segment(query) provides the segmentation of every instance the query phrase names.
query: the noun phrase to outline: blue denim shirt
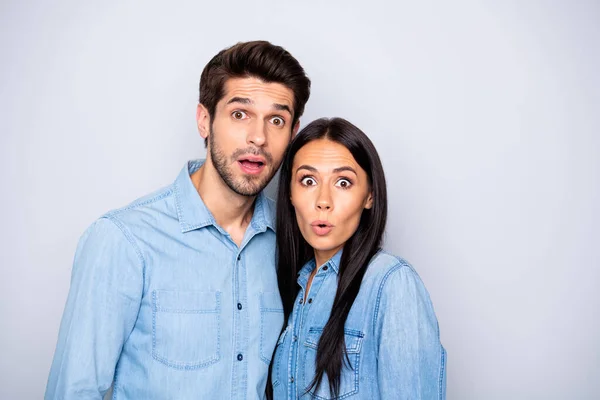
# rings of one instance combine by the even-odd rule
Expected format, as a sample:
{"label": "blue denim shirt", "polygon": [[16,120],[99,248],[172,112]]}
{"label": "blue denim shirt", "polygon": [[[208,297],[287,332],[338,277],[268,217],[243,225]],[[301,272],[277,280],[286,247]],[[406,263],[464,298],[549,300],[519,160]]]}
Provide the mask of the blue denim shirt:
{"label": "blue denim shirt", "polygon": [[82,236],[75,255],[71,285],[47,387],[45,399],[100,399],[114,380],[113,399],[178,399],[254,399],[263,397],[269,364],[283,321],[282,303],[278,292],[275,263],[274,206],[262,193],[256,198],[253,216],[239,248],[215,221],[191,182],[190,174],[200,167],[201,161],[192,161],[185,167],[172,185],[100,218]]}
{"label": "blue denim shirt", "polygon": [[[370,400],[381,399],[390,400],[445,399],[445,351],[440,342],[438,325],[428,293],[418,275],[407,262],[384,252],[379,252],[371,261],[362,282],[360,290],[345,324],[345,345],[350,365],[343,366],[339,398],[351,400]],[[313,279],[306,302],[303,301],[309,276],[315,267],[315,260],[311,261],[304,266],[299,275],[298,282],[301,288],[288,324],[278,340],[272,372],[272,383],[275,400],[307,398],[332,399],[326,375],[317,392],[306,392],[315,375],[315,361],[317,345],[324,326],[329,318],[336,290],[341,251],[320,268]]]}

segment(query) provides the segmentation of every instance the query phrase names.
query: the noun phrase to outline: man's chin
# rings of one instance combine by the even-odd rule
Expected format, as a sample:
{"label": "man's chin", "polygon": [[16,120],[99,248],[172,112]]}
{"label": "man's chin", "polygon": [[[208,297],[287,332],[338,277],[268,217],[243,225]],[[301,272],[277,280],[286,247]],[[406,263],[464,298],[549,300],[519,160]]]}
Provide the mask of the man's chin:
{"label": "man's chin", "polygon": [[233,191],[240,195],[244,196],[251,197],[258,195],[268,184],[270,180],[266,180],[263,178],[262,180],[258,179],[249,180],[247,179],[240,180],[234,187],[229,186]]}
{"label": "man's chin", "polygon": [[238,188],[232,188],[233,191],[240,196],[251,197],[257,196],[263,189],[263,188],[256,190],[253,188],[242,188],[236,187]]}

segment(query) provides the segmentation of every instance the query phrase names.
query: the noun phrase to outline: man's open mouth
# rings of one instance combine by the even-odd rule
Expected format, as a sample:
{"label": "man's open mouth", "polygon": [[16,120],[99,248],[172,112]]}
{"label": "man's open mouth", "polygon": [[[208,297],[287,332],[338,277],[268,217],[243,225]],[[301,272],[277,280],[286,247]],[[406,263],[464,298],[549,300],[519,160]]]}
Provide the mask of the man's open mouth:
{"label": "man's open mouth", "polygon": [[246,157],[238,158],[238,162],[243,172],[247,174],[256,175],[260,174],[266,166],[266,162],[263,157],[244,156]]}
{"label": "man's open mouth", "polygon": [[243,159],[238,161],[241,163],[244,167],[253,169],[257,169],[265,165],[264,162],[260,161],[255,161]]}

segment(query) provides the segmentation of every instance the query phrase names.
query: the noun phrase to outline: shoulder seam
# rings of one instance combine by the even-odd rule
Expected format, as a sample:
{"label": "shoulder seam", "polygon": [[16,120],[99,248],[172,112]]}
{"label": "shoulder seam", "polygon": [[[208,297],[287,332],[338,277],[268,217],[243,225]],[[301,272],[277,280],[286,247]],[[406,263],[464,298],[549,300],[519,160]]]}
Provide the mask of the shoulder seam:
{"label": "shoulder seam", "polygon": [[145,260],[142,254],[140,249],[132,235],[122,222],[112,215],[106,215],[100,218],[105,219],[109,221],[115,225],[122,233],[133,248],[142,266],[143,271],[146,265]]}
{"label": "shoulder seam", "polygon": [[398,260],[398,258],[393,256],[398,262],[387,271],[382,280],[379,287],[377,294],[372,326],[374,330],[376,326],[376,322],[378,315],[382,293],[385,285],[391,275],[395,272],[405,267],[411,268],[409,264],[402,260]]}
{"label": "shoulder seam", "polygon": [[173,193],[172,185],[162,190],[163,191],[150,198],[140,202],[136,201],[126,206],[107,212],[103,217],[111,218],[113,216],[132,209],[145,206],[163,199],[169,196]]}

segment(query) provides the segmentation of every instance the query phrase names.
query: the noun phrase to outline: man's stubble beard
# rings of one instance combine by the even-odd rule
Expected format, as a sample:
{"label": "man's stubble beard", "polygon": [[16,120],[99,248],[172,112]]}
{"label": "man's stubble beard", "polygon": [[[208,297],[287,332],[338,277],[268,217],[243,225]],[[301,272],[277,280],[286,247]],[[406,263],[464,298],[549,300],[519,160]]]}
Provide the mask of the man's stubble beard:
{"label": "man's stubble beard", "polygon": [[[221,178],[232,191],[239,195],[250,197],[258,195],[268,184],[278,170],[279,165],[271,169],[270,173],[264,177],[256,176],[258,177],[243,175],[236,179],[231,167],[228,164],[228,158],[216,143],[214,132],[211,125],[211,129],[209,137],[210,155],[212,163]],[[273,166],[273,159],[272,155],[259,148],[253,147],[249,147],[244,149],[238,149],[231,155],[231,161],[236,162],[237,158],[244,154],[251,154],[264,157],[267,163],[264,168],[266,169],[270,166]]]}

